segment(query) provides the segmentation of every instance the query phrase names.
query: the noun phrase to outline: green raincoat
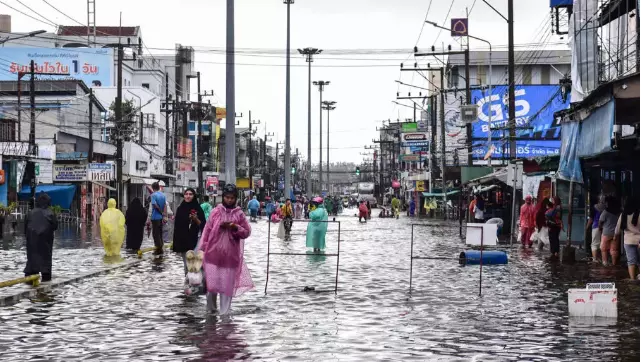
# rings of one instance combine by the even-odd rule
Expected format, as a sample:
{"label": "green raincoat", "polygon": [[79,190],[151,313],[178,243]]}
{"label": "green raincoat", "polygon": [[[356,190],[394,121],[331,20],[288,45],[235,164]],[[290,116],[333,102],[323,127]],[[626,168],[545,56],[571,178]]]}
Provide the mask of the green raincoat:
{"label": "green raincoat", "polygon": [[322,206],[318,206],[315,210],[310,212],[309,216],[311,221],[308,223],[306,239],[306,247],[309,248],[321,249],[321,250],[325,249],[325,239],[328,226],[327,222],[317,222],[320,221],[328,221],[328,215],[326,211]]}

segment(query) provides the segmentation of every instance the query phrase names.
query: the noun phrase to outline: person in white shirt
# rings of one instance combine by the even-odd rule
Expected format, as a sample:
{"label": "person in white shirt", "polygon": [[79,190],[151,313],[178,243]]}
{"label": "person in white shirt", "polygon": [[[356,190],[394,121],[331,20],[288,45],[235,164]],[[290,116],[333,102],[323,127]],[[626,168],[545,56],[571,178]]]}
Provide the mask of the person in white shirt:
{"label": "person in white shirt", "polygon": [[478,223],[483,223],[485,222],[484,217],[484,213],[485,209],[484,200],[480,194],[476,194],[476,202],[473,209],[475,222]]}
{"label": "person in white shirt", "polygon": [[640,239],[639,216],[639,205],[638,198],[628,197],[625,206],[624,211],[619,218],[615,230],[615,242],[620,243],[620,238],[623,233],[624,240],[624,248],[626,255],[629,275],[632,280],[636,279],[638,274],[637,269],[639,266],[639,243]]}

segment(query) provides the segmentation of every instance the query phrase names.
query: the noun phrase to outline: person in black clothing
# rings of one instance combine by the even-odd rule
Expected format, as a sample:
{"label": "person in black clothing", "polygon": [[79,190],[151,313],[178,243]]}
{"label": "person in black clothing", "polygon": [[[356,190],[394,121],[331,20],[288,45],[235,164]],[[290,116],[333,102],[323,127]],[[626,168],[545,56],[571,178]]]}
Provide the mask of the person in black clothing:
{"label": "person in black clothing", "polygon": [[126,240],[126,249],[139,250],[143,241],[144,229],[147,218],[147,212],[143,206],[139,198],[134,198],[130,204],[126,212],[126,229],[127,233]]}
{"label": "person in black clothing", "polygon": [[52,268],[52,253],[54,237],[54,232],[58,226],[57,217],[49,208],[51,200],[49,196],[45,193],[40,193],[36,201],[35,208],[30,211],[25,222],[25,228],[27,256],[27,263],[24,270],[25,276],[37,274],[41,273],[43,282],[51,280]]}
{"label": "person in black clothing", "polygon": [[175,212],[173,242],[172,251],[182,254],[184,265],[186,275],[187,273],[186,259],[185,255],[187,251],[195,249],[198,243],[199,232],[204,228],[206,221],[204,212],[197,201],[195,189],[187,188],[183,194],[184,199]]}

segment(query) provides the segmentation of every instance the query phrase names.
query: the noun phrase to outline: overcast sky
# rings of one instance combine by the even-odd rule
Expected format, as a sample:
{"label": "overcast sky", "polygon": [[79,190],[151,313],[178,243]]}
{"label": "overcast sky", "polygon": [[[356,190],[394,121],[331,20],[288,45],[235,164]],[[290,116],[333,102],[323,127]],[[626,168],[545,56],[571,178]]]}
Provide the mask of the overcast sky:
{"label": "overcast sky", "polygon": [[[469,22],[470,34],[489,40],[496,49],[507,43],[507,23],[480,0],[453,0],[422,0],[297,0],[291,7],[291,33],[292,55],[291,90],[292,149],[307,154],[307,66],[297,48],[314,47],[326,50],[326,55],[316,57],[312,70],[312,79],[331,81],[324,94],[324,100],[337,101],[336,108],[330,115],[330,161],[361,161],[364,146],[377,137],[376,127],[385,119],[412,118],[412,109],[395,105],[392,101],[399,89],[395,79],[423,86],[420,77],[399,70],[399,65],[404,59],[408,65],[414,62],[414,56],[381,50],[410,49],[418,42],[419,49],[443,43],[457,49],[461,47],[447,32],[422,24],[428,10],[427,19],[443,24],[446,19],[465,16],[466,8],[473,8]],[[225,32],[226,0],[210,0],[96,0],[96,25],[118,26],[121,11],[123,25],[142,27],[143,40],[153,53],[166,54],[178,43],[209,51],[196,53],[196,68],[201,72],[203,89],[215,91],[212,103],[225,104],[225,55],[211,52],[225,47]],[[236,0],[236,48],[269,48],[275,53],[268,56],[254,53],[236,57],[236,112],[243,114],[242,124],[247,124],[247,110],[252,110],[252,117],[263,121],[258,130],[261,135],[266,122],[268,132],[274,132],[280,142],[285,138],[285,85],[286,7],[281,0]],[[515,43],[520,44],[541,40],[540,26],[549,22],[549,0],[515,1]],[[18,13],[0,4],[0,13],[12,15],[12,30],[18,32],[52,28]],[[86,21],[86,0],[46,0],[67,15],[82,22]],[[312,160],[317,163],[319,150],[319,92],[315,87],[312,91]],[[27,5],[57,24],[77,25],[41,0],[21,0]],[[507,0],[489,0],[504,15],[507,11]],[[33,13],[14,0],[2,0],[8,4],[36,17]],[[484,44],[472,40],[471,49],[484,48]],[[377,50],[361,56],[362,49]],[[552,36],[547,41],[558,42],[560,37]],[[326,130],[325,111],[322,130]],[[400,91],[412,90],[401,86]]]}

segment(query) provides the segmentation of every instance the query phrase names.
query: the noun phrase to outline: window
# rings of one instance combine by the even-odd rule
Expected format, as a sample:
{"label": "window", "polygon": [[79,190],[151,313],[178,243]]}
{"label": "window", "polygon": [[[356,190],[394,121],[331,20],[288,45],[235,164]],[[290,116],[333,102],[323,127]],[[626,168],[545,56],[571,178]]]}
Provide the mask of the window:
{"label": "window", "polygon": [[484,65],[479,65],[477,68],[477,80],[479,85],[486,84],[486,66]]}
{"label": "window", "polygon": [[522,83],[526,85],[532,84],[532,67],[530,66],[524,66],[523,69],[523,81]]}
{"label": "window", "polygon": [[541,84],[551,84],[550,81],[550,66],[546,65],[543,65],[541,69]]}
{"label": "window", "polygon": [[148,83],[142,83],[142,87],[148,89],[150,89],[150,84]]}
{"label": "window", "polygon": [[7,142],[12,142],[16,140],[16,121],[8,119],[0,119],[0,141]]}
{"label": "window", "polygon": [[448,87],[451,88],[458,88],[459,80],[459,68],[458,66],[454,66],[450,71],[449,78],[449,83]]}

